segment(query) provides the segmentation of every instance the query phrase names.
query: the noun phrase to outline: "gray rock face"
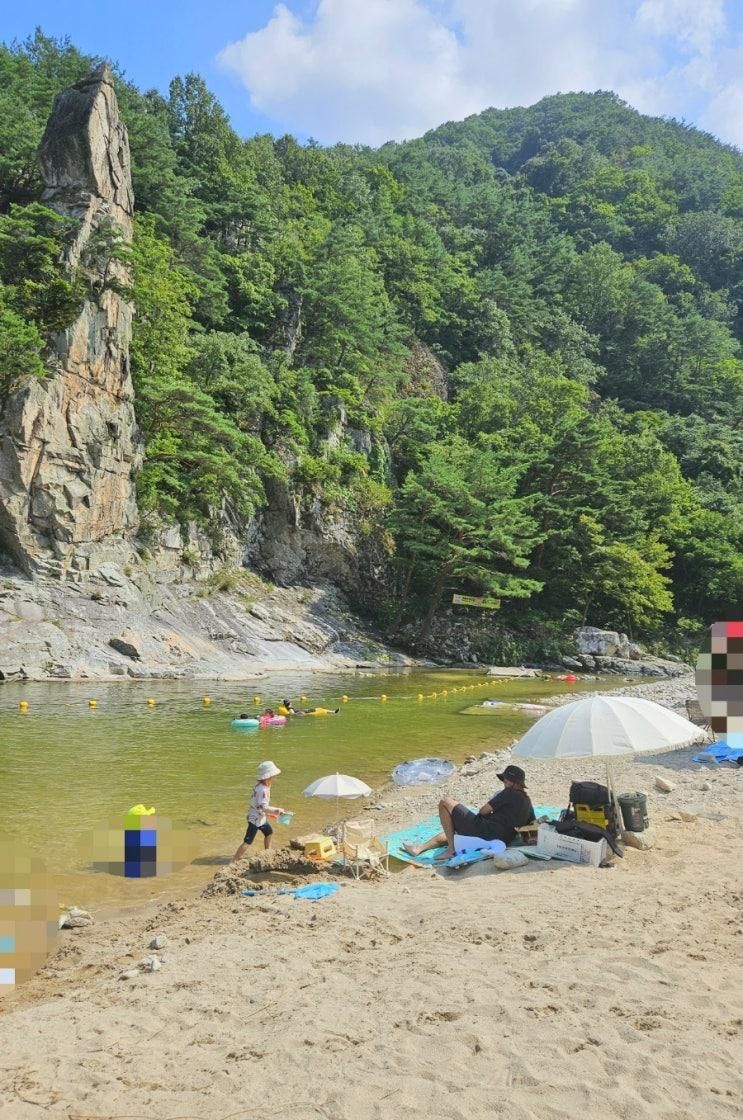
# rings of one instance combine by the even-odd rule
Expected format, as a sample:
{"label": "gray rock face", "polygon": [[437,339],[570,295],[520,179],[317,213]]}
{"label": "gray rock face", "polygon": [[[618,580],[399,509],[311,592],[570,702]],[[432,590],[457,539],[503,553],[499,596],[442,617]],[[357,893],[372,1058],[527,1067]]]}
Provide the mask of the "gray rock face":
{"label": "gray rock face", "polygon": [[127,552],[126,540],[137,528],[137,513],[132,475],[142,456],[134,415],[129,359],[133,307],[121,292],[130,279],[123,263],[112,259],[112,243],[131,241],[133,204],[127,132],[119,116],[110,70],[106,65],[57,96],[38,154],[45,185],[44,203],[77,223],[77,233],[67,250],[66,265],[88,279],[88,294],[76,320],[64,333],[49,339],[48,378],[21,387],[8,399],[0,424],[0,544],[27,573],[44,572],[59,576],[82,571]]}
{"label": "gray rock face", "polygon": [[258,553],[258,565],[280,584],[287,585],[302,579],[329,579],[345,590],[357,588],[359,579],[357,543],[351,521],[343,516],[325,517],[319,505],[303,513],[297,496],[291,493],[284,483],[267,480],[266,487],[269,504],[262,516],[261,541]]}
{"label": "gray rock face", "polygon": [[579,655],[586,655],[604,657],[615,657],[626,659],[630,657],[630,643],[627,635],[594,627],[581,627],[575,631],[576,648]]}

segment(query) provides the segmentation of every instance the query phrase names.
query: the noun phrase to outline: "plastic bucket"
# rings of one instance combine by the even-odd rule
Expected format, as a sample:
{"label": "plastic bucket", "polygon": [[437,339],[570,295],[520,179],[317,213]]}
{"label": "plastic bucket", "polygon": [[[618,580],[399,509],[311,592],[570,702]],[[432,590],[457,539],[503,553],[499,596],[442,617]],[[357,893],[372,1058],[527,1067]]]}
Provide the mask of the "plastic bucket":
{"label": "plastic bucket", "polygon": [[641,832],[649,827],[649,820],[647,814],[647,799],[645,794],[639,792],[619,794],[618,801],[622,814],[624,826],[628,831]]}
{"label": "plastic bucket", "polygon": [[293,812],[286,812],[279,815],[277,819],[277,823],[281,825],[290,825],[292,821],[293,817]]}

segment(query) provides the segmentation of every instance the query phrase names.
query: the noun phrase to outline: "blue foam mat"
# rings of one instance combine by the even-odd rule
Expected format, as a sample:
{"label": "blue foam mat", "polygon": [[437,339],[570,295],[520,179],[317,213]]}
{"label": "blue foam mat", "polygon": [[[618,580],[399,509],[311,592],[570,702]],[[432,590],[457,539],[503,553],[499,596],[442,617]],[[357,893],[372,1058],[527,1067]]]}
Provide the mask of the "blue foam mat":
{"label": "blue foam mat", "polygon": [[[434,849],[415,857],[402,849],[402,844],[423,844],[442,830],[438,813],[423,821],[396,832],[381,837],[382,841],[387,844],[390,856],[402,861],[423,866],[461,866],[487,858],[487,853],[473,852],[462,856],[458,856],[444,864],[435,859],[442,849]],[[544,816],[554,819],[558,817],[561,810],[553,806],[534,805],[534,812],[537,819]]]}

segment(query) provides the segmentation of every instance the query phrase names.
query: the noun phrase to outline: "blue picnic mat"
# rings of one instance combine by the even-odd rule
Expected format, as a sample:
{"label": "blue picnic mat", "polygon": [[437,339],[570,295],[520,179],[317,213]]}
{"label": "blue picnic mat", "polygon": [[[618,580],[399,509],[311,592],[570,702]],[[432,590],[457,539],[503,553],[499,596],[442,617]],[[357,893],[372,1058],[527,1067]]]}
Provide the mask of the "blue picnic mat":
{"label": "blue picnic mat", "polygon": [[[387,844],[390,855],[402,861],[423,866],[442,866],[434,860],[436,856],[442,849],[430,850],[417,857],[413,857],[403,849],[402,844],[422,844],[442,831],[439,817],[437,813],[423,821],[382,837],[382,841]],[[561,810],[553,806],[533,805],[536,819],[546,816],[552,819],[558,817]],[[476,855],[479,860],[486,857],[472,852],[472,857]],[[467,862],[476,862],[475,858],[470,858]],[[459,862],[462,857],[453,857]]]}
{"label": "blue picnic mat", "polygon": [[718,763],[726,761],[736,762],[743,757],[743,748],[731,746],[726,740],[720,740],[705,747],[705,750],[698,754],[692,757],[692,761],[700,763],[713,762]]}

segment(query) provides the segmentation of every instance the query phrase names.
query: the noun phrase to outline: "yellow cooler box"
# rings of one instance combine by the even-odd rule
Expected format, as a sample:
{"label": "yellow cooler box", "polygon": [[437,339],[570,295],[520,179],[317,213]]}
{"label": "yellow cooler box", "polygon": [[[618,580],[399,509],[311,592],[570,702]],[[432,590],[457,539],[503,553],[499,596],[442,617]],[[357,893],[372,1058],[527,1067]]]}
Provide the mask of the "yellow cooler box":
{"label": "yellow cooler box", "polygon": [[332,838],[328,837],[308,842],[304,847],[304,856],[310,859],[323,861],[333,859],[337,854],[336,846]]}
{"label": "yellow cooler box", "polygon": [[593,824],[608,830],[609,822],[606,813],[603,807],[593,807],[583,804],[574,804],[576,819],[580,822]]}

